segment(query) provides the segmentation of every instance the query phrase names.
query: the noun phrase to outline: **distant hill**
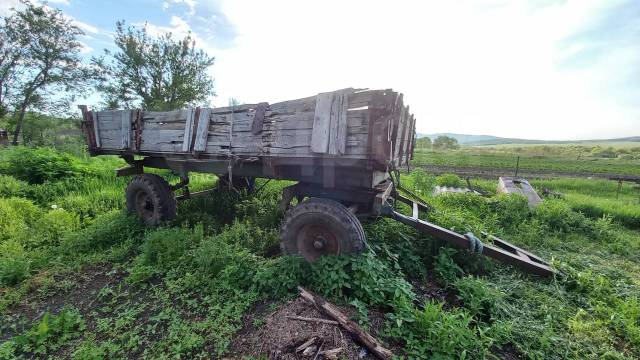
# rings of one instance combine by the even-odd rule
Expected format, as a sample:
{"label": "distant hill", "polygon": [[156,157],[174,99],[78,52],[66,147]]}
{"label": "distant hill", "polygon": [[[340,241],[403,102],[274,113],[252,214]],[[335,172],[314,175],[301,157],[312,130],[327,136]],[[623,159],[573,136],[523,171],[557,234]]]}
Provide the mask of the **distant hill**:
{"label": "distant hill", "polygon": [[640,136],[627,137],[623,138],[605,139],[573,140],[537,140],[529,139],[507,138],[500,137],[489,135],[475,135],[448,133],[423,134],[417,133],[418,138],[425,137],[431,138],[432,140],[442,135],[448,136],[456,139],[460,144],[468,146],[494,145],[511,144],[579,144],[602,143],[631,142],[640,142]]}

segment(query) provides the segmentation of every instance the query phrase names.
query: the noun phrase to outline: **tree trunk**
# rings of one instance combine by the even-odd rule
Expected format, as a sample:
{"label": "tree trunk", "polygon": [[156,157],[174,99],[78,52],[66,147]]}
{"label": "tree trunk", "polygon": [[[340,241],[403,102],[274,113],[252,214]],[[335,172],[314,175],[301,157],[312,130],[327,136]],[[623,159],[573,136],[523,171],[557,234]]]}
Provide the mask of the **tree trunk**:
{"label": "tree trunk", "polygon": [[18,139],[20,132],[22,129],[23,124],[27,106],[28,105],[23,103],[21,107],[13,137],[12,144],[13,146],[18,145]]}

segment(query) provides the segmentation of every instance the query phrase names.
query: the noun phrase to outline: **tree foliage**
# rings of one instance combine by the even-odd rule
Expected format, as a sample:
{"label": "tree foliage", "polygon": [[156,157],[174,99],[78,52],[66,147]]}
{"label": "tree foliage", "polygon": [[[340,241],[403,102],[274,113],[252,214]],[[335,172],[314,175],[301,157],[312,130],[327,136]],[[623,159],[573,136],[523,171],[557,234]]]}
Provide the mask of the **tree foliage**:
{"label": "tree foliage", "polygon": [[416,146],[417,148],[430,149],[432,146],[432,141],[430,137],[426,136],[419,138],[416,141]]}
{"label": "tree foliage", "polygon": [[439,135],[433,142],[433,148],[437,150],[454,150],[459,148],[460,147],[457,140],[454,138],[442,135]]}
{"label": "tree foliage", "polygon": [[15,120],[14,134],[12,143],[16,145],[23,125],[27,110],[52,111],[65,111],[76,93],[84,92],[95,75],[93,68],[83,63],[81,56],[82,43],[78,40],[78,36],[83,35],[83,31],[59,10],[43,5],[36,5],[27,0],[23,0],[24,9],[20,10],[13,9],[11,15],[3,19],[0,31],[0,76],[2,92],[0,112],[13,112]]}
{"label": "tree foliage", "polygon": [[195,41],[190,33],[180,40],[175,40],[171,33],[157,37],[151,37],[146,26],[140,29],[130,26],[126,28],[123,20],[116,23],[115,44],[117,49],[113,51],[105,50],[105,56],[93,60],[102,70],[102,82],[99,88],[105,97],[106,108],[127,108],[140,107],[150,110],[169,110],[204,102],[213,94],[213,80],[206,72],[215,60],[202,50],[195,48]]}

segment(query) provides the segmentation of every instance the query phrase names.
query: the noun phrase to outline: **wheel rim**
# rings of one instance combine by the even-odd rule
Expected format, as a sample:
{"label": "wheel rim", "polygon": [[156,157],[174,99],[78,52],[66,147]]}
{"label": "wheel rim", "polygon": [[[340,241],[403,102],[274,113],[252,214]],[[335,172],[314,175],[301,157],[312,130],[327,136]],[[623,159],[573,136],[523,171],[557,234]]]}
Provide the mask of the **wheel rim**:
{"label": "wheel rim", "polygon": [[338,255],[341,251],[338,239],[335,233],[325,226],[316,224],[310,224],[304,226],[297,235],[297,241],[298,251],[308,262],[314,262],[318,257],[326,255]]}
{"label": "wheel rim", "polygon": [[151,198],[147,192],[143,191],[139,191],[136,193],[135,202],[136,210],[141,217],[146,221],[150,221],[154,217],[155,209],[153,202]]}

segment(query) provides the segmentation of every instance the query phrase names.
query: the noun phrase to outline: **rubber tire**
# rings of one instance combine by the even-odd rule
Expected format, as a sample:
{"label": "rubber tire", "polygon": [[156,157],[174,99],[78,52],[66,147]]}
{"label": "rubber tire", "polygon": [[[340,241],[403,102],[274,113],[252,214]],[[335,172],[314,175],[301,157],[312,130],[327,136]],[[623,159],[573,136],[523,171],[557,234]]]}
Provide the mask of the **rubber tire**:
{"label": "rubber tire", "polygon": [[[127,210],[131,213],[137,214],[147,226],[156,226],[166,221],[172,220],[176,217],[177,209],[176,199],[167,181],[160,176],[155,174],[143,174],[133,177],[128,186],[126,192],[126,202]],[[145,192],[149,197],[153,205],[153,215],[149,217],[145,218],[142,214],[138,213],[136,206],[136,196],[141,191]]]}
{"label": "rubber tire", "polygon": [[[290,255],[301,255],[298,249],[297,240],[298,232],[306,225],[320,222],[329,223],[336,234],[338,234],[337,238],[340,248],[338,255],[359,253],[363,251],[366,245],[366,236],[361,223],[357,217],[346,207],[342,204],[333,200],[321,198],[311,198],[306,200],[287,211],[281,227],[280,236],[283,253]],[[314,262],[310,258],[304,258],[309,262]]]}
{"label": "rubber tire", "polygon": [[[255,177],[247,177],[233,176],[232,181],[233,187],[239,191],[245,191],[248,193],[252,193],[255,189]],[[218,190],[223,191],[229,191],[228,182],[228,175],[220,175],[218,182]]]}

